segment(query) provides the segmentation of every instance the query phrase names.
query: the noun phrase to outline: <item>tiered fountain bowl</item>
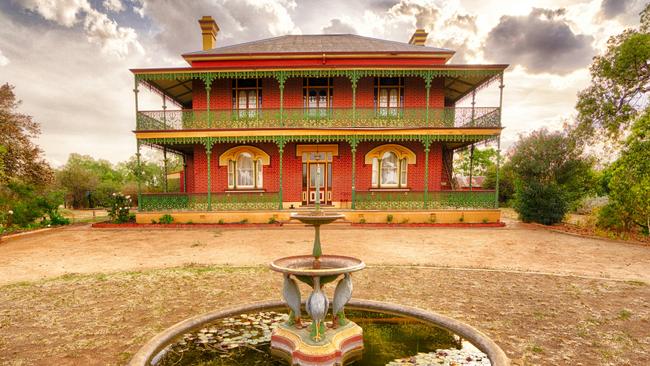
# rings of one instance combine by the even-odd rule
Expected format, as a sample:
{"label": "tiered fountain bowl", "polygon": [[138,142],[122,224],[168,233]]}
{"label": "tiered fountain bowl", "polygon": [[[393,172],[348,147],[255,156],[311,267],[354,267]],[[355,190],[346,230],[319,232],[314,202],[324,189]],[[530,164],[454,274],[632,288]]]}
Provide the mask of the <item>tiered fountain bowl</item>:
{"label": "tiered fountain bowl", "polygon": [[[294,213],[291,217],[315,228],[315,236],[312,254],[286,257],[275,260],[270,265],[272,270],[283,273],[285,279],[283,289],[284,300],[291,310],[288,320],[274,329],[271,339],[271,351],[273,355],[285,359],[292,365],[325,365],[344,364],[361,356],[363,349],[363,331],[357,324],[345,318],[344,307],[351,298],[352,290],[351,273],[365,268],[365,264],[362,260],[348,256],[334,255],[323,255],[320,240],[320,226],[328,224],[345,216],[341,214],[321,211],[318,208],[314,211],[303,213]],[[311,318],[308,324],[303,324],[300,292],[295,279],[312,287],[312,291],[305,304],[305,309]],[[327,324],[325,320],[330,306],[328,298],[322,291],[322,286],[341,277],[333,294],[331,323]]]}

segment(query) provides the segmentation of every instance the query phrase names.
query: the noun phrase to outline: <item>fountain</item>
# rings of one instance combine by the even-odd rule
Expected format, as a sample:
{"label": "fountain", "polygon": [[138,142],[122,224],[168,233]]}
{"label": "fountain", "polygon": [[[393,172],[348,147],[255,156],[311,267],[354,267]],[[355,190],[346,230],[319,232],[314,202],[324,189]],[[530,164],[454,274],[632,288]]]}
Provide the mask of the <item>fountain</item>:
{"label": "fountain", "polygon": [[[315,236],[311,255],[302,255],[279,258],[270,264],[271,269],[283,274],[283,301],[268,301],[242,305],[196,316],[177,323],[154,337],[137,352],[129,362],[128,366],[241,365],[275,366],[280,364],[322,366],[354,364],[358,366],[411,365],[439,364],[509,366],[510,362],[503,351],[490,338],[468,325],[438,314],[406,306],[366,300],[351,299],[352,293],[351,273],[361,270],[366,266],[360,259],[346,256],[323,254],[320,239],[320,227],[342,218],[341,214],[323,211],[317,201],[314,210],[293,214],[292,218],[314,227]],[[299,281],[311,287],[311,292],[304,304],[309,320],[304,316]],[[323,290],[323,285],[338,280],[331,303]],[[320,199],[320,172],[318,169],[316,189]],[[332,315],[328,318],[330,306]]]}
{"label": "fountain", "polygon": [[[315,236],[311,255],[303,255],[280,258],[271,263],[271,269],[284,274],[283,298],[290,310],[288,321],[275,328],[271,338],[271,353],[285,359],[292,365],[326,365],[343,364],[361,356],[363,348],[363,329],[345,317],[344,307],[351,298],[353,289],[350,273],[363,269],[365,265],[363,261],[353,257],[334,255],[323,255],[320,240],[320,227],[345,217],[341,214],[323,211],[320,206],[320,166],[316,172],[316,199],[314,211],[303,213],[294,213],[290,217],[315,228]],[[308,285],[313,289],[305,304],[305,308],[312,321],[306,326],[302,324],[301,309],[301,295],[297,280]],[[325,320],[330,304],[322,289],[323,285],[341,278],[336,286],[331,306],[332,316],[330,327],[326,326]]]}

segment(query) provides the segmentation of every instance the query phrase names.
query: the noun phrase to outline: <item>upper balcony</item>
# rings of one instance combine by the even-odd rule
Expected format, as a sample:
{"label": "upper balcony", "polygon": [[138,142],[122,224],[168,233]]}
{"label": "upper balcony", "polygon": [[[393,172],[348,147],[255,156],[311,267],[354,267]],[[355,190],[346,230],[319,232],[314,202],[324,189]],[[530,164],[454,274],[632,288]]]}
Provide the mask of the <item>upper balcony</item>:
{"label": "upper balcony", "polygon": [[194,130],[215,129],[259,129],[278,128],[301,129],[336,128],[460,128],[500,128],[500,107],[463,107],[429,108],[294,108],[272,109],[242,109],[200,110],[194,109],[138,111],[136,131]]}

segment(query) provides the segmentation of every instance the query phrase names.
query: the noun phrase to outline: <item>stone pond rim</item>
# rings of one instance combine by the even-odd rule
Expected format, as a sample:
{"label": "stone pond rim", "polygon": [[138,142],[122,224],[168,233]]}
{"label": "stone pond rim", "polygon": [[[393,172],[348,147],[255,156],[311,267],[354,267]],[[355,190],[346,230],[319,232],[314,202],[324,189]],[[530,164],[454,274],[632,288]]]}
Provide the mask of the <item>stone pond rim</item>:
{"label": "stone pond rim", "polygon": [[[503,350],[492,340],[486,335],[471,326],[446,316],[412,307],[389,303],[357,299],[352,299],[346,306],[350,309],[376,311],[409,317],[443,328],[454,333],[467,340],[488,356],[492,366],[511,366],[510,361]],[[186,333],[191,332],[219,319],[230,317],[244,313],[286,309],[286,304],[282,301],[263,301],[236,306],[199,315],[182,321],[168,328],[151,339],[135,353],[127,365],[132,366],[150,366],[153,358],[169,344],[173,342],[176,338]]]}

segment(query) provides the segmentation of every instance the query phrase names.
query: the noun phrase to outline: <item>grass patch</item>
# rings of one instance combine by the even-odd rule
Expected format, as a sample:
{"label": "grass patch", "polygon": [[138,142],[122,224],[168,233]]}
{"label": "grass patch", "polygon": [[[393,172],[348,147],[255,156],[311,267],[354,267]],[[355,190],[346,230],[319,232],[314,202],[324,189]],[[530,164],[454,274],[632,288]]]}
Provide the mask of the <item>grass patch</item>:
{"label": "grass patch", "polygon": [[632,312],[626,309],[621,309],[618,314],[617,318],[620,320],[629,320],[632,315]]}

